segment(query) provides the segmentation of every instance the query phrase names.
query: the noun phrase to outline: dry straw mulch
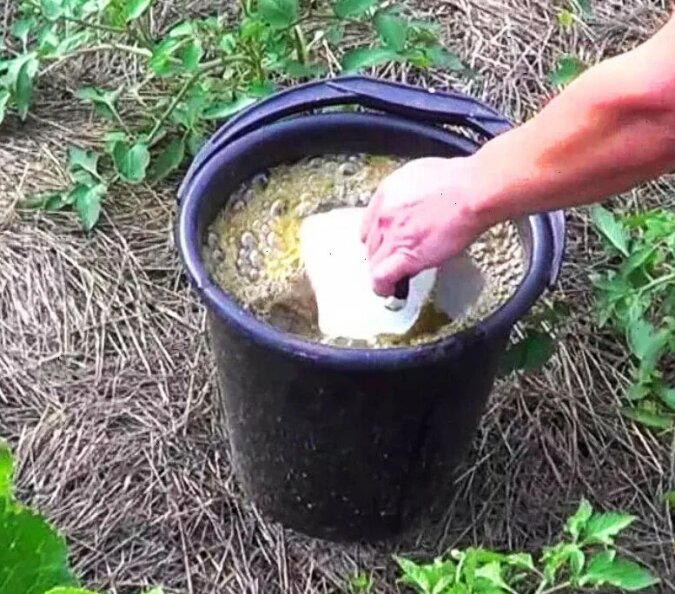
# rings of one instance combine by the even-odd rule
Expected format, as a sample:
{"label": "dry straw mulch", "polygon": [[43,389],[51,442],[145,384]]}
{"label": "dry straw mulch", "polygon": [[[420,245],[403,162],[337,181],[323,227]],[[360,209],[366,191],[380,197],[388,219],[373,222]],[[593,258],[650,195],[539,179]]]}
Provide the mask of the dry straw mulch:
{"label": "dry straw mulch", "polygon": [[[100,139],[88,112],[78,109],[64,90],[86,81],[137,76],[133,66],[111,55],[89,56],[71,70],[55,72],[38,97],[37,107],[25,126],[9,119],[0,130],[0,433],[17,449],[20,495],[43,510],[69,538],[75,567],[89,586],[129,594],[145,584],[161,584],[180,593],[334,593],[356,567],[377,571],[376,593],[398,592],[388,551],[365,547],[340,547],[312,541],[265,522],[244,500],[231,472],[225,440],[215,409],[215,376],[204,334],[204,313],[183,280],[172,239],[176,186],[127,188],[109,198],[102,225],[86,238],[70,215],[17,215],[13,205],[22,194],[62,182],[62,155],[67,144],[87,145]],[[584,495],[600,508],[622,508],[641,517],[621,543],[664,579],[663,592],[675,591],[672,521],[657,494],[673,485],[673,443],[623,421],[615,412],[625,380],[625,353],[612,337],[600,335],[592,325],[591,271],[604,262],[582,211],[570,214],[570,239],[559,294],[574,312],[562,332],[556,358],[538,375],[498,383],[448,510],[447,522],[407,549],[432,554],[452,546],[537,549],[557,534],[564,518]],[[667,15],[666,1],[603,0],[589,23],[565,34],[558,29],[555,4],[546,0],[425,0],[414,7],[442,23],[446,38],[482,76],[469,82],[434,73],[421,78],[440,88],[457,85],[521,121],[537,110],[550,94],[544,77],[560,52],[577,53],[594,62],[644,40]],[[623,198],[634,203],[674,207],[675,179],[646,185]],[[156,15],[166,23],[189,11],[220,10],[229,3],[189,5],[163,2]],[[398,66],[382,74],[405,80],[421,80]]]}

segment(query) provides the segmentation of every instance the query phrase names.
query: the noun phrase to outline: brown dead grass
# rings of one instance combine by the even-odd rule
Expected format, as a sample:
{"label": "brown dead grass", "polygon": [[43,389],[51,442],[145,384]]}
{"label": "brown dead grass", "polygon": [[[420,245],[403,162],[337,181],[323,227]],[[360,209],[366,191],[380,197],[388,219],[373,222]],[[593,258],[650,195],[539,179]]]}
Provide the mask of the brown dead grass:
{"label": "brown dead grass", "polygon": [[[172,240],[175,186],[124,188],[110,197],[102,225],[86,238],[70,215],[23,215],[14,211],[16,199],[28,192],[53,186],[65,180],[61,165],[65,145],[96,143],[100,131],[63,91],[83,78],[134,79],[134,65],[106,55],[85,57],[73,70],[57,71],[39,98],[34,114],[24,126],[10,119],[0,130],[0,434],[9,440],[18,457],[20,494],[45,512],[66,535],[72,546],[72,560],[87,585],[118,593],[134,592],[144,585],[159,584],[176,593],[335,593],[356,568],[375,571],[378,593],[398,592],[388,551],[367,547],[341,547],[306,539],[263,521],[242,497],[230,468],[225,438],[215,411],[215,377],[204,333],[204,313],[183,280]],[[458,484],[458,495],[449,505],[447,521],[402,552],[433,554],[452,546],[537,549],[557,534],[564,518],[584,495],[600,508],[623,508],[641,518],[620,543],[665,580],[661,592],[674,592],[673,524],[658,494],[674,486],[673,438],[655,435],[621,419],[615,412],[624,384],[625,353],[613,338],[599,334],[592,324],[589,274],[603,261],[583,212],[571,213],[568,257],[558,294],[573,308],[554,360],[538,375],[499,382]],[[405,68],[391,68],[383,75],[446,87],[452,83],[520,120],[535,112],[549,95],[544,77],[560,52],[578,53],[593,61],[626,49],[649,35],[666,14],[666,1],[600,1],[597,16],[569,33],[558,31],[555,7],[546,0],[426,0],[415,7],[421,13],[435,13],[449,41],[482,77],[468,82],[437,72],[414,78]],[[630,203],[674,206],[675,182],[672,178],[644,186],[623,198]],[[156,12],[160,22],[204,6],[165,2]]]}

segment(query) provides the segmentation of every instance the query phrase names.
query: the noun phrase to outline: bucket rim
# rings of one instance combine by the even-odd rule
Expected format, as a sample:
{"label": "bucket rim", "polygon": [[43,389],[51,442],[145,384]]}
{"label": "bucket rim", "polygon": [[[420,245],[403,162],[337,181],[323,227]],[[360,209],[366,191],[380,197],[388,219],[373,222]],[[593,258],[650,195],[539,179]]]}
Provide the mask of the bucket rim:
{"label": "bucket rim", "polygon": [[[468,343],[479,338],[494,337],[505,338],[517,321],[522,318],[547,288],[554,266],[553,232],[546,213],[530,215],[522,219],[529,227],[530,256],[524,276],[514,294],[500,307],[471,327],[431,342],[418,345],[375,348],[335,346],[318,342],[285,332],[258,318],[238,303],[232,296],[211,280],[202,260],[200,239],[198,235],[198,221],[204,181],[224,165],[211,158],[190,181],[180,202],[175,232],[177,246],[188,280],[208,310],[221,321],[260,345],[303,360],[320,361],[324,365],[353,370],[380,370],[393,367],[399,368],[447,357],[449,353],[461,351]],[[403,127],[406,132],[420,135],[446,143],[465,142],[466,151],[477,150],[478,144],[454,132],[442,129],[427,123],[417,122],[396,116],[367,113],[322,113],[304,115],[273,123],[242,136],[220,151],[229,153],[229,159],[238,152],[250,151],[253,146],[263,144],[267,136],[289,134],[309,125],[325,125],[338,129],[341,125],[359,120],[365,124],[385,126],[391,129]]]}

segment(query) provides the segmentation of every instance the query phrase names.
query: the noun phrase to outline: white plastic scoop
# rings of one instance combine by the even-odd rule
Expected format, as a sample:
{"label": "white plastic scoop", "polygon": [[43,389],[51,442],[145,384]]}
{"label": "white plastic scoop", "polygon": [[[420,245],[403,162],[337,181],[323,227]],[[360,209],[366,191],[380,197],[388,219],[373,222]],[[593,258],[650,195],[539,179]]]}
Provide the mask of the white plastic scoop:
{"label": "white plastic scoop", "polygon": [[301,257],[317,301],[319,330],[327,337],[373,341],[380,335],[404,335],[413,327],[438,278],[435,302],[436,307],[453,318],[458,317],[477,299],[483,287],[483,278],[468,256],[455,257],[438,269],[425,270],[409,280],[408,298],[393,309],[386,299],[378,296],[373,292],[366,248],[360,239],[359,229],[366,208],[338,208],[328,212],[311,215],[302,221],[300,232],[300,245]]}

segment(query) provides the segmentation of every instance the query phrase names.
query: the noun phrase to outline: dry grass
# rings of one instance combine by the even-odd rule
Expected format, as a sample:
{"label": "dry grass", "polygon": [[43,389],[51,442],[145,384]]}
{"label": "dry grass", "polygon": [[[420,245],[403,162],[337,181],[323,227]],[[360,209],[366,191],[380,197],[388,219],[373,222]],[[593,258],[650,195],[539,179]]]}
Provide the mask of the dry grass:
{"label": "dry grass", "polygon": [[[306,539],[264,522],[242,497],[230,469],[225,440],[214,409],[215,385],[213,367],[205,340],[203,312],[182,279],[172,240],[175,186],[128,188],[110,198],[102,226],[86,238],[70,216],[17,215],[12,207],[22,193],[51,186],[64,178],[59,166],[65,145],[94,143],[99,136],[87,113],[76,110],[62,89],[76,84],[73,72],[57,72],[26,126],[9,120],[0,131],[0,432],[15,447],[20,464],[20,494],[41,508],[70,539],[75,567],[87,584],[114,592],[134,592],[143,585],[161,584],[180,593],[334,593],[353,570],[374,568],[378,576],[377,593],[397,592],[388,552],[365,547],[339,547]],[[603,508],[624,508],[641,518],[622,543],[664,579],[663,593],[675,591],[672,521],[657,495],[674,482],[673,443],[621,420],[616,413],[624,378],[625,352],[611,339],[598,334],[591,324],[590,271],[603,263],[582,212],[572,214],[568,258],[559,293],[571,306],[574,314],[562,332],[557,357],[540,375],[498,383],[444,524],[407,549],[434,553],[451,546],[481,543],[491,547],[536,549],[556,535],[564,517],[584,495]],[[569,34],[558,31],[554,7],[546,0],[426,0],[415,7],[421,12],[435,12],[451,46],[458,48],[482,77],[466,84],[437,72],[424,77],[439,88],[454,83],[520,120],[535,111],[547,98],[545,75],[559,52],[576,52],[594,60],[618,52],[645,38],[665,15],[666,1],[600,1],[597,17]],[[84,80],[105,75],[120,80],[135,77],[134,66],[111,56],[89,57],[73,69]],[[674,206],[675,179],[644,186],[625,200]],[[157,12],[163,22],[185,13],[184,6],[166,2]],[[411,75],[397,66],[384,74],[402,79]]]}

